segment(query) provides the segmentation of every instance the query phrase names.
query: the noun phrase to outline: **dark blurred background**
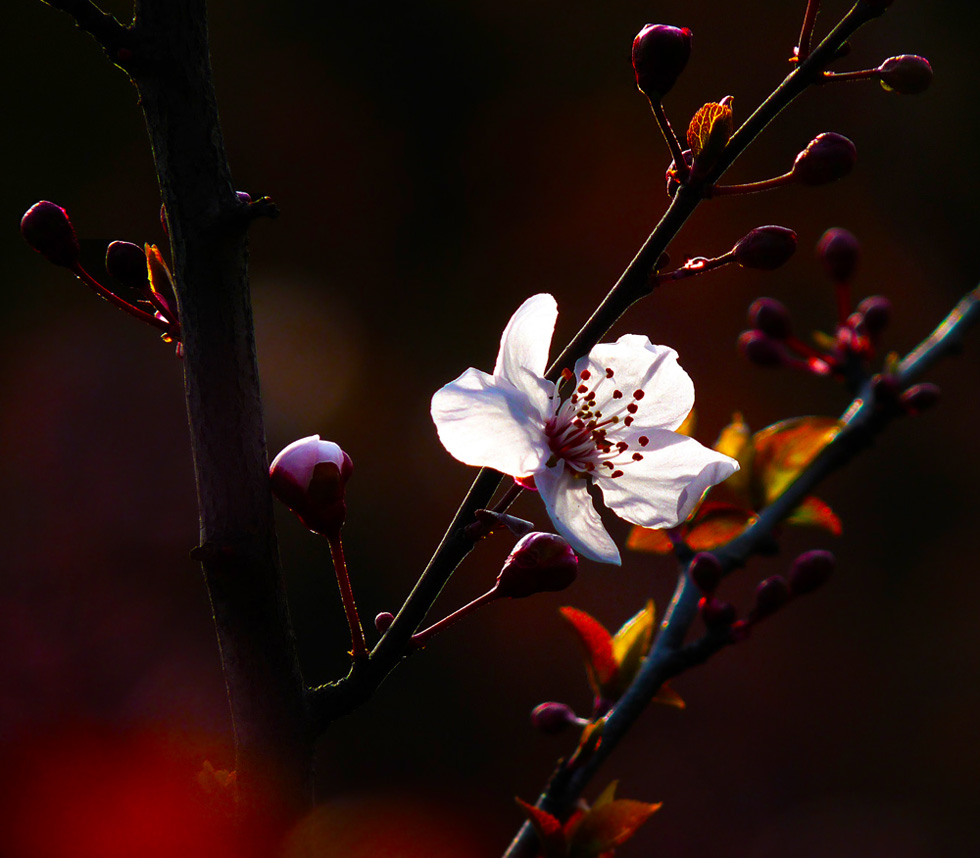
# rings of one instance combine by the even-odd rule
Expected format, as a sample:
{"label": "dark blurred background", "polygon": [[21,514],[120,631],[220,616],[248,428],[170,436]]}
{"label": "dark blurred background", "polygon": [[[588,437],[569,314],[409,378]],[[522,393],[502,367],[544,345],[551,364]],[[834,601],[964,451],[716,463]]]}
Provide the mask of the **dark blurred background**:
{"label": "dark blurred background", "polygon": [[[648,20],[692,27],[695,55],[665,105],[678,130],[701,104],[732,94],[738,121],[785,75],[805,2],[606,2],[211,0],[213,63],[224,133],[237,188],[276,199],[283,215],[252,229],[252,279],[270,453],[308,433],[338,441],[355,460],[345,539],[356,592],[366,618],[400,604],[474,474],[442,451],[427,413],[430,394],[470,365],[491,368],[504,322],[528,294],[550,290],[562,308],[557,339],[566,340],[625,266],[664,209],[665,150],[628,63],[632,36]],[[216,767],[230,767],[229,721],[205,589],[187,551],[196,543],[196,515],[179,364],[169,348],[33,253],[17,232],[18,217],[39,198],[65,205],[95,261],[110,239],[163,242],[151,156],[133,87],[65,16],[33,0],[17,0],[3,9],[0,376],[0,564],[0,741],[5,747],[84,726],[117,735],[153,729],[206,747]],[[688,710],[652,707],[594,786],[619,778],[621,795],[665,804],[623,854],[731,858],[918,858],[977,854],[980,577],[976,547],[978,331],[961,356],[929,374],[945,391],[938,410],[898,424],[819,492],[844,519],[843,538],[799,530],[784,535],[782,553],[726,581],[724,594],[748,609],[754,584],[812,546],[837,551],[840,571],[828,587],[773,618],[744,643],[676,682]],[[833,297],[811,250],[828,226],[848,227],[864,244],[857,296],[884,292],[896,308],[886,347],[908,351],[977,280],[976,39],[973,3],[902,0],[858,37],[840,68],[865,68],[900,52],[927,55],[937,78],[924,96],[898,97],[869,82],[811,90],[764,134],[726,178],[746,182],[783,172],[814,134],[832,129],[854,139],[860,155],[855,173],[833,186],[714,201],[702,207],[670,250],[673,256],[720,254],[752,226],[778,222],[799,232],[800,252],[772,274],[733,269],[660,291],[616,327],[677,348],[698,389],[699,437],[709,443],[737,408],[755,429],[796,414],[839,414],[847,397],[835,383],[752,368],[734,350],[748,304],[763,293],[788,303],[801,333],[833,325]],[[534,734],[526,715],[544,699],[589,708],[578,648],[556,609],[571,602],[615,629],[651,595],[664,608],[676,575],[670,560],[625,553],[622,569],[585,563],[572,591],[492,607],[441,636],[388,680],[364,710],[336,725],[319,746],[321,796],[351,826],[398,817],[425,854],[498,855],[521,820],[513,795],[532,800],[572,738]],[[283,513],[280,544],[304,667],[311,682],[328,681],[345,671],[345,627],[325,546]],[[498,536],[462,567],[433,614],[446,613],[486,589],[511,545]],[[539,500],[525,496],[516,511],[547,526]],[[128,19],[132,3],[104,0],[104,8]],[[24,788],[8,770],[0,779],[8,795]],[[822,26],[848,4],[825,1]],[[58,743],[38,741],[58,768]],[[628,528],[616,519],[609,528],[621,542]]]}

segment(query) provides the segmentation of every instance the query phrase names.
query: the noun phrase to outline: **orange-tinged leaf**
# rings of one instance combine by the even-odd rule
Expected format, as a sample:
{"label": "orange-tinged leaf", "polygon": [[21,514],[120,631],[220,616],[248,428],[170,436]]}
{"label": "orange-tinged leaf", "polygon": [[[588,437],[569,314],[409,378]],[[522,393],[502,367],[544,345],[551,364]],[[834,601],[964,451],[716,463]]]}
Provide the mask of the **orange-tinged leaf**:
{"label": "orange-tinged leaf", "polygon": [[612,699],[618,699],[626,689],[635,676],[650,648],[652,642],[655,623],[655,609],[653,599],[647,601],[644,608],[627,621],[616,633],[612,640],[613,654],[617,664],[617,671],[615,687],[606,689]]}
{"label": "orange-tinged leaf", "polygon": [[697,423],[697,416],[696,409],[692,408],[688,415],[679,427],[675,431],[679,434],[684,435],[689,437],[693,437]]}
{"label": "orange-tinged leaf", "polygon": [[673,551],[673,544],[664,530],[658,530],[634,526],[631,530],[626,543],[627,549],[664,555],[669,554]]}
{"label": "orange-tinged leaf", "polygon": [[641,825],[655,812],[660,808],[661,804],[652,804],[626,799],[620,799],[593,807],[580,823],[571,838],[569,853],[570,858],[595,858],[621,845],[630,839]]}
{"label": "orange-tinged leaf", "polygon": [[749,492],[753,472],[754,448],[751,442],[751,432],[741,413],[735,411],[729,424],[723,428],[714,445],[715,450],[737,460],[741,469],[731,475],[725,482],[725,487],[751,503]]}
{"label": "orange-tinged leaf", "polygon": [[539,837],[545,858],[564,858],[568,853],[568,849],[565,836],[560,823],[555,817],[545,811],[518,798],[514,798],[524,812]]}
{"label": "orange-tinged leaf", "polygon": [[666,681],[660,688],[654,697],[653,701],[682,710],[686,709],[686,703],[681,697]]}
{"label": "orange-tinged leaf", "polygon": [[589,758],[601,744],[602,736],[607,719],[604,717],[588,724],[584,727],[580,736],[578,745],[568,761],[568,766],[573,767],[580,764]]}
{"label": "orange-tinged leaf", "polygon": [[151,290],[158,295],[163,294],[170,294],[173,290],[172,277],[159,249],[156,245],[147,243],[144,247],[147,259],[148,278]]}
{"label": "orange-tinged leaf", "polygon": [[727,143],[733,131],[733,118],[730,99],[726,99],[721,103],[708,103],[701,107],[693,117],[687,131],[687,141],[695,160],[699,159],[709,164],[715,161]]}
{"label": "orange-tinged leaf", "polygon": [[605,804],[612,802],[615,798],[615,794],[618,787],[618,780],[615,780],[609,783],[592,805],[593,809],[600,807]]}
{"label": "orange-tinged leaf", "polygon": [[753,445],[755,449],[755,474],[761,486],[766,504],[775,500],[816,457],[820,452],[839,432],[843,425],[838,419],[827,417],[801,417],[777,423],[753,435]]}
{"label": "orange-tinged leaf", "polygon": [[617,665],[613,649],[612,637],[604,627],[586,612],[567,606],[560,609],[562,616],[570,623],[578,638],[586,656],[586,668],[590,685],[596,696],[602,696],[603,690],[611,684],[616,677]]}
{"label": "orange-tinged leaf", "polygon": [[840,519],[826,503],[814,496],[809,496],[787,517],[786,521],[791,524],[815,526],[823,529],[835,536],[840,536],[842,532],[842,525]]}
{"label": "orange-tinged leaf", "polygon": [[704,506],[697,519],[689,528],[684,540],[693,551],[705,551],[712,550],[726,544],[739,535],[756,520],[757,516],[750,511],[733,505],[709,503]]}

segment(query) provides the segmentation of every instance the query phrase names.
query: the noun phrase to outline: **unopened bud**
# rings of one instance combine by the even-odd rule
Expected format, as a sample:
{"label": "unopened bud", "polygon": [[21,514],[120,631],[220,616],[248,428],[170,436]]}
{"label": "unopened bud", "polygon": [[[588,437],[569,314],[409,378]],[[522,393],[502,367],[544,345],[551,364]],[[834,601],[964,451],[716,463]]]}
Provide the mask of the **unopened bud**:
{"label": "unopened bud", "polygon": [[578,559],[571,547],[562,537],[551,533],[533,532],[520,539],[504,563],[494,588],[498,595],[511,598],[521,598],[545,591],[559,591],[568,587],[576,579]]}
{"label": "unopened bud", "polygon": [[884,89],[906,95],[918,94],[928,89],[933,77],[933,71],[930,63],[926,58],[915,55],[900,55],[885,60],[879,67],[880,83]]}
{"label": "unopened bud", "polygon": [[236,191],[236,197],[240,203],[249,204],[253,201],[250,194],[243,191]]}
{"label": "unopened bud", "polygon": [[851,280],[855,272],[859,259],[860,245],[855,236],[847,230],[842,228],[833,228],[826,231],[819,240],[816,249],[817,255],[824,267],[828,275],[834,282],[845,283]]}
{"label": "unopened bud", "polygon": [[776,299],[762,297],[753,302],[748,311],[748,321],[751,326],[760,330],[775,340],[785,340],[791,333],[791,325],[789,312],[785,306]]}
{"label": "unopened bud", "polygon": [[785,365],[785,356],[778,342],[759,330],[743,331],[738,340],[738,349],[749,361],[759,366],[768,367],[777,367]]}
{"label": "unopened bud", "polygon": [[390,612],[379,612],[375,618],[375,628],[380,634],[384,634],[391,625],[394,619],[394,615]]}
{"label": "unopened bud", "polygon": [[861,316],[865,330],[871,336],[876,336],[882,333],[888,326],[891,316],[892,306],[890,301],[882,296],[871,296],[861,301],[857,308],[857,313]]}
{"label": "unopened bud", "polygon": [[814,186],[825,184],[841,178],[850,173],[856,162],[857,156],[855,144],[845,136],[832,132],[827,132],[819,135],[811,141],[805,149],[798,154],[794,162],[792,173],[795,179],[805,185]]}
{"label": "unopened bud", "polygon": [[302,523],[313,532],[331,536],[338,533],[346,515],[345,485],[353,470],[352,460],[336,443],[321,440],[317,434],[292,442],[276,456],[270,467],[271,488],[276,497],[295,513]]}
{"label": "unopened bud", "polygon": [[835,569],[835,557],[831,552],[823,550],[811,550],[800,555],[796,558],[788,574],[789,587],[794,596],[804,595],[817,589],[827,582]]}
{"label": "unopened bud", "polygon": [[548,734],[559,734],[572,724],[576,724],[579,720],[574,711],[567,704],[556,702],[545,702],[535,707],[531,713],[531,723],[537,729]]}
{"label": "unopened bud", "polygon": [[737,242],[732,251],[739,265],[746,268],[766,270],[773,270],[783,265],[794,254],[797,244],[797,234],[792,230],[781,226],[767,225],[753,229]]}
{"label": "unopened bud", "polygon": [[54,264],[65,267],[73,267],[78,261],[80,250],[78,239],[65,209],[49,201],[40,201],[29,208],[22,218],[20,224],[21,232],[30,246]]}
{"label": "unopened bud", "polygon": [[657,24],[646,24],[634,39],[632,47],[632,60],[638,88],[652,101],[659,101],[673,86],[686,65],[691,53],[692,33],[690,29]]}
{"label": "unopened bud", "polygon": [[689,568],[689,573],[692,579],[703,593],[710,594],[714,592],[723,577],[723,568],[715,555],[709,552],[699,552],[691,561]]}
{"label": "unopened bud", "polygon": [[899,401],[907,413],[914,416],[932,408],[939,402],[941,395],[941,390],[937,385],[929,383],[922,383],[911,386],[901,394]]}
{"label": "unopened bud", "polygon": [[137,290],[143,290],[148,280],[146,254],[144,249],[133,243],[124,241],[114,241],[107,248],[105,263],[108,274],[124,285]]}
{"label": "unopened bud", "polygon": [[737,620],[737,612],[735,607],[732,603],[720,600],[713,597],[702,597],[699,603],[699,609],[704,625],[710,629],[717,629],[730,627]]}
{"label": "unopened bud", "polygon": [[756,604],[750,615],[751,621],[755,622],[776,612],[789,600],[791,593],[789,584],[783,576],[776,575],[762,581],[756,588]]}

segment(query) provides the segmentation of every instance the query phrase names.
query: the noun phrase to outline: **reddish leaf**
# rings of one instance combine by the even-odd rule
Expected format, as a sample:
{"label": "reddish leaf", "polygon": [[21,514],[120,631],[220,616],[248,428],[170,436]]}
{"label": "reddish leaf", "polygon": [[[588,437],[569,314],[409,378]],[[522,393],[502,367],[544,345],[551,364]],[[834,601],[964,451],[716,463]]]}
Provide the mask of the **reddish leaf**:
{"label": "reddish leaf", "polygon": [[751,511],[725,504],[705,504],[694,523],[689,528],[684,540],[693,551],[707,551],[726,544],[740,534],[758,518]]}
{"label": "reddish leaf", "polygon": [[800,472],[812,462],[823,448],[838,434],[843,424],[837,419],[826,417],[800,417],[775,424],[753,435],[753,445],[755,449],[755,471],[765,504],[771,503],[793,482]]}
{"label": "reddish leaf", "polygon": [[543,810],[516,798],[515,800],[524,812],[539,837],[545,858],[565,858],[568,853],[568,846],[560,823],[555,817]]}
{"label": "reddish leaf", "polygon": [[654,697],[653,701],[682,710],[686,708],[686,704],[679,694],[668,684],[665,682]]}
{"label": "reddish leaf", "polygon": [[603,626],[586,612],[567,606],[560,609],[561,613],[573,628],[583,648],[586,658],[586,666],[589,682],[595,695],[602,696],[603,690],[611,684],[616,676],[617,668],[611,636]]}
{"label": "reddish leaf", "polygon": [[653,553],[662,555],[671,554],[673,546],[665,531],[634,526],[631,530],[626,543],[627,548],[637,551]]}
{"label": "reddish leaf", "polygon": [[840,536],[842,532],[842,525],[840,519],[828,505],[817,497],[809,496],[785,519],[788,523],[820,527],[835,536]]}
{"label": "reddish leaf", "polygon": [[570,858],[595,858],[621,845],[630,839],[636,831],[662,805],[622,799],[609,802],[592,808],[577,827],[571,838],[569,854]]}

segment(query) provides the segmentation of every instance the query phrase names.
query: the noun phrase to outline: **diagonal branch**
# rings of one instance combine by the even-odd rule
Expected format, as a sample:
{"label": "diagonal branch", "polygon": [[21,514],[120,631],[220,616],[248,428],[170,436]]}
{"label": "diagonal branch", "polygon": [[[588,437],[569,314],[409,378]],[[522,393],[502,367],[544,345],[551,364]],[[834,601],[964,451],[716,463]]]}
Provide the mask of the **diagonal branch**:
{"label": "diagonal branch", "polygon": [[131,31],[117,21],[115,17],[102,11],[92,0],[41,0],[46,4],[70,15],[75,21],[78,27],[91,35],[113,59],[119,48],[124,47],[128,42]]}

